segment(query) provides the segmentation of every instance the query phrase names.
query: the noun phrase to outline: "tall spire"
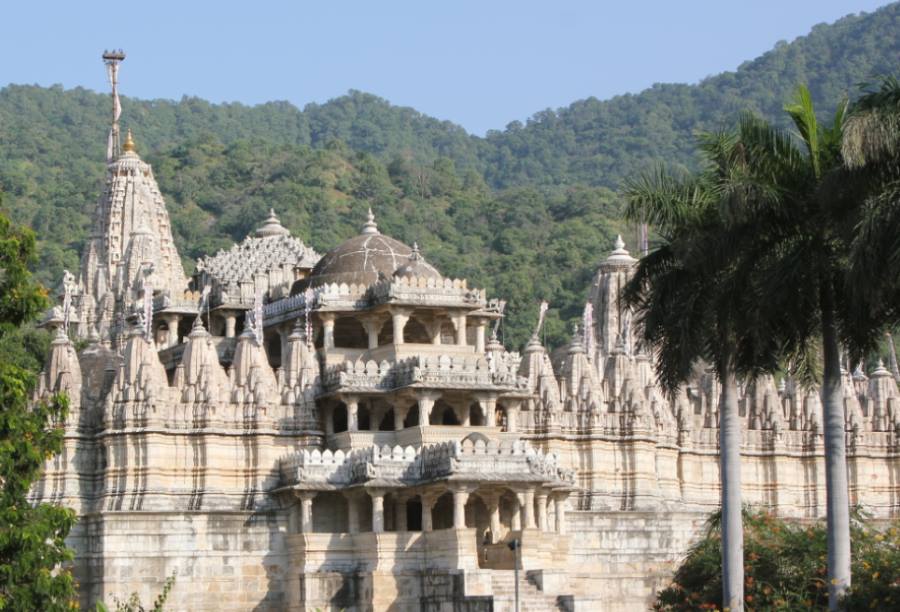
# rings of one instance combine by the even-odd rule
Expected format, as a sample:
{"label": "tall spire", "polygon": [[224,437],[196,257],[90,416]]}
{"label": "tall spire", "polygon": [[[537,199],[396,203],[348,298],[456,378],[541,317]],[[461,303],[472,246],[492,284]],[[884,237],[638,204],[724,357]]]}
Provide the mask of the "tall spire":
{"label": "tall spire", "polygon": [[121,106],[118,94],[118,75],[119,65],[125,58],[125,53],[120,49],[117,50],[105,51],[102,56],[106,66],[108,79],[111,87],[112,105],[112,121],[108,139],[107,157],[107,161],[111,162],[117,158],[120,152],[119,139],[119,118],[121,114]]}

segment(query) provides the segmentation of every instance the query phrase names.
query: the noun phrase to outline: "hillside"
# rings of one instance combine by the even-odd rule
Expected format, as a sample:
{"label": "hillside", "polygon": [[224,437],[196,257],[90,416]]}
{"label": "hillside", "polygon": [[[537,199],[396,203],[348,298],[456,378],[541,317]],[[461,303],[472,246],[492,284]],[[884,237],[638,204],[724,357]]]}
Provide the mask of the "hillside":
{"label": "hillside", "polygon": [[[375,207],[383,230],[407,241],[418,240],[428,256],[449,275],[465,276],[510,301],[507,338],[514,346],[525,340],[539,298],[554,304],[548,330],[551,343],[562,341],[567,332],[564,322],[578,316],[590,276],[616,231],[622,231],[614,190],[624,178],[658,159],[690,167],[694,162],[694,132],[726,126],[745,108],[781,121],[781,106],[798,82],[808,82],[821,111],[830,112],[838,101],[874,75],[900,72],[900,4],[895,3],[874,13],[844,18],[835,24],[815,26],[809,35],[784,44],[733,71],[711,77],[695,85],[666,84],[606,101],[586,99],[478,138],[453,125],[356,90],[329,102],[300,109],[283,101],[251,107],[238,104],[214,105],[194,97],[176,101],[123,99],[123,122],[134,129],[140,152],[154,167],[172,214],[176,240],[188,266],[193,258],[242,238],[272,205],[292,230],[321,251],[355,232],[365,206]],[[31,224],[41,239],[40,278],[51,284],[64,267],[75,269],[102,181],[109,96],[81,89],[11,85],[0,90],[0,188],[4,193],[3,207],[17,222]]]}

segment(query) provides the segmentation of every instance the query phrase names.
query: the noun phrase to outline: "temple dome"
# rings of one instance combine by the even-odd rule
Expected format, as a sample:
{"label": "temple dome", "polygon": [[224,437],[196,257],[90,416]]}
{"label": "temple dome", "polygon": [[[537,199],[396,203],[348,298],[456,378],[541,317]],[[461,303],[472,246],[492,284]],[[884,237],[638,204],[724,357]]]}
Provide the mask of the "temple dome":
{"label": "temple dome", "polygon": [[324,255],[314,268],[310,276],[309,285],[313,287],[331,283],[340,283],[370,285],[381,279],[389,279],[401,268],[413,262],[418,275],[440,277],[439,272],[423,260],[415,260],[412,248],[393,238],[380,234],[370,209],[367,221],[360,234],[345,241]]}

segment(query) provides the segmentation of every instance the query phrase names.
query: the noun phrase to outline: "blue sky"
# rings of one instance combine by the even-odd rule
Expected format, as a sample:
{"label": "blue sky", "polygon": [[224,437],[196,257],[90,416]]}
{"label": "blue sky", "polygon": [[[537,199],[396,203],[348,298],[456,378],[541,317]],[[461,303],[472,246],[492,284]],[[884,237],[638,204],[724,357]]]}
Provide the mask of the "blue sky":
{"label": "blue sky", "polygon": [[694,82],[758,56],[780,40],[790,40],[808,32],[813,25],[886,5],[885,0],[742,0],[574,1],[360,0],[213,2],[156,0],[120,2],[12,0],[0,9],[4,25],[0,43],[0,83],[64,84],[106,91],[105,75],[99,57],[104,48],[121,47],[129,55],[121,71],[122,93],[143,98],[179,98],[186,93],[215,101],[239,101],[252,104],[272,100],[288,100],[301,107],[310,102],[323,102],[353,89],[367,91],[441,119],[451,120],[478,134],[588,96],[602,98],[643,89],[657,82]]}

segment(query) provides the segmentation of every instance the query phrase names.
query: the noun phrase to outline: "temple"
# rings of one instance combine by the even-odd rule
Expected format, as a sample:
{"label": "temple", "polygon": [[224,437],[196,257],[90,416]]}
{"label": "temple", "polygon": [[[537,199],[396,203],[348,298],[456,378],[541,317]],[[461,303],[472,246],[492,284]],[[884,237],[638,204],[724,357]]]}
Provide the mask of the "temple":
{"label": "temple", "polygon": [[[33,500],[66,504],[80,515],[70,537],[84,607],[136,592],[151,601],[168,575],[177,576],[168,602],[177,610],[512,610],[514,589],[512,540],[520,541],[522,609],[623,611],[646,608],[719,504],[718,386],[713,375],[699,366],[695,379],[671,399],[656,384],[651,357],[641,345],[619,295],[636,262],[619,238],[610,253],[598,253],[598,270],[586,294],[585,321],[567,346],[551,353],[540,341],[543,307],[533,336],[520,354],[506,349],[495,334],[505,303],[435,268],[420,250],[392,238],[362,209],[359,232],[321,256],[283,226],[273,210],[241,244],[199,260],[192,276],[186,277],[172,237],[163,197],[130,132],[121,150],[114,150],[78,276],[66,273],[56,306],[43,320],[55,337],[35,398],[64,390],[71,397],[63,452],[49,461]],[[825,515],[825,491],[822,411],[818,391],[767,376],[742,385],[744,498],[786,517],[813,519]],[[882,520],[900,515],[900,373],[880,365],[845,373],[844,384],[851,500]]]}

